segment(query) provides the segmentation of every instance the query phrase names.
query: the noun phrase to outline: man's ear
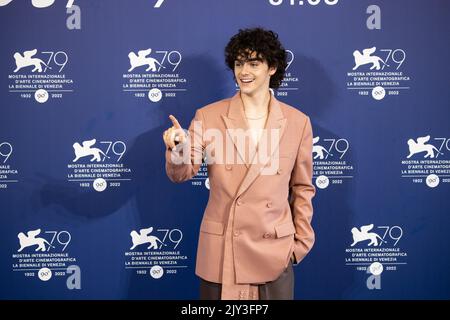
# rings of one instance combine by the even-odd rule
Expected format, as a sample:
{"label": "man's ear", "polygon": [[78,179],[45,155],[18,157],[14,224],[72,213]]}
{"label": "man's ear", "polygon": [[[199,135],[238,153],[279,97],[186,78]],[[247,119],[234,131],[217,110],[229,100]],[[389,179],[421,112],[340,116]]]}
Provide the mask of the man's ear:
{"label": "man's ear", "polygon": [[277,69],[277,68],[275,65],[274,67],[270,67],[269,69],[269,73],[271,77],[272,76],[276,73]]}

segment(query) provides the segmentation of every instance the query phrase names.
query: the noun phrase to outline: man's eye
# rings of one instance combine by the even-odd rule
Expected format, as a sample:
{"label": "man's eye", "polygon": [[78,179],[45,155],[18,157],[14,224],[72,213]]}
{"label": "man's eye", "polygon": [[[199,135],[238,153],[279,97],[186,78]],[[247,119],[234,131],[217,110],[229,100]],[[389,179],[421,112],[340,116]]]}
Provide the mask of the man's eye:
{"label": "man's eye", "polygon": [[250,65],[253,67],[257,67],[259,64],[256,62],[254,62]]}

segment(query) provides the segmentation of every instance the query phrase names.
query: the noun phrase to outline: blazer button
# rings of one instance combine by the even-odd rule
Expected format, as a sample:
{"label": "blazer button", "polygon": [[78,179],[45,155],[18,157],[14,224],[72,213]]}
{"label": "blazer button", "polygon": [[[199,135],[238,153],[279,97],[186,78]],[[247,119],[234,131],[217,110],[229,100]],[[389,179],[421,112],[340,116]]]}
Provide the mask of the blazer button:
{"label": "blazer button", "polygon": [[234,234],[235,237],[238,237],[240,235],[240,231],[239,230],[235,230],[233,234]]}
{"label": "blazer button", "polygon": [[240,199],[237,200],[237,205],[239,206],[245,203]]}
{"label": "blazer button", "polygon": [[266,239],[271,238],[271,234],[269,233],[264,233],[263,238]]}
{"label": "blazer button", "polygon": [[231,169],[232,171],[232,166],[228,164],[226,165],[225,166],[226,170],[230,171]]}
{"label": "blazer button", "polygon": [[268,203],[266,204],[267,208],[271,208],[272,206],[272,202],[268,201],[270,202],[266,202]]}

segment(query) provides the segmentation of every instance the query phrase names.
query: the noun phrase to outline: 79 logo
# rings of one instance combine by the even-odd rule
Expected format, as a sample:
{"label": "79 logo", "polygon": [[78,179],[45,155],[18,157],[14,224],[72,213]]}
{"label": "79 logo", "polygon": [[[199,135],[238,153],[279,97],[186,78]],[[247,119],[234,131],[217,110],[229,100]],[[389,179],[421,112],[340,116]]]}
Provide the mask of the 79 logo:
{"label": "79 logo", "polygon": [[155,54],[160,54],[158,55],[162,56],[160,64],[158,67],[158,73],[163,67],[164,69],[164,64],[166,63],[173,67],[171,71],[174,72],[178,67],[182,60],[182,56],[180,52],[178,51],[167,51],[161,50],[159,51],[155,51]]}
{"label": "79 logo", "polygon": [[47,55],[47,60],[46,65],[43,71],[45,72],[50,65],[54,64],[58,70],[59,74],[64,69],[67,64],[69,60],[67,53],[63,51],[56,51],[58,52],[50,51],[43,51],[42,54]]}
{"label": "79 logo", "polygon": [[122,141],[100,141],[99,143],[106,146],[106,150],[103,150],[94,146],[96,142],[96,139],[92,139],[81,142],[81,144],[77,142],[73,144],[74,154],[75,152],[75,157],[71,162],[76,162],[80,159],[84,158],[88,158],[90,162],[103,162],[107,159],[110,159],[110,152],[117,156],[117,162],[119,162],[124,155],[126,151],[126,144]]}
{"label": "79 logo", "polygon": [[26,248],[33,248],[37,251],[46,252],[50,251],[52,249],[58,249],[62,247],[61,251],[65,250],[71,241],[71,234],[67,231],[46,231],[43,233],[51,235],[51,239],[46,238],[39,236],[41,233],[41,229],[37,229],[35,230],[31,230],[26,233],[22,232],[19,233],[18,236],[20,247],[17,252],[20,252]]}
{"label": "79 logo", "polygon": [[69,59],[67,53],[63,51],[42,51],[41,54],[46,56],[45,61],[35,56],[38,52],[36,48],[32,50],[24,51],[23,54],[19,52],[14,53],[13,57],[15,61],[16,67],[13,72],[15,73],[24,68],[32,67],[31,72],[45,72],[49,69],[53,69],[52,65],[60,74],[67,64]]}
{"label": "79 logo", "polygon": [[175,50],[171,51],[163,50],[153,51],[151,47],[146,49],[140,50],[136,53],[133,51],[129,52],[128,57],[130,66],[127,72],[131,72],[135,69],[145,67],[145,72],[159,72],[161,68],[166,69],[165,65],[169,64],[172,68],[171,72],[174,72],[178,67],[182,60],[182,56],[180,52]]}
{"label": "79 logo", "polygon": [[437,137],[439,138],[433,138],[435,139],[433,140],[440,141],[439,147],[437,148],[437,152],[435,157],[437,158],[440,156],[438,155],[443,155],[444,153],[440,151],[446,150],[447,152],[450,151],[450,138],[446,138],[442,137],[443,138]]}
{"label": "79 logo", "polygon": [[323,160],[327,160],[330,155],[330,157],[334,156],[334,151],[339,155],[339,159],[342,159],[348,150],[349,148],[349,143],[347,139],[323,139],[324,143],[317,144],[320,140],[320,136],[316,136],[318,137],[313,138],[313,157],[315,161],[316,159]]}
{"label": "79 logo", "polygon": [[6,163],[6,162],[9,158],[11,155],[13,151],[13,146],[8,142],[4,142],[0,143],[0,163]]}

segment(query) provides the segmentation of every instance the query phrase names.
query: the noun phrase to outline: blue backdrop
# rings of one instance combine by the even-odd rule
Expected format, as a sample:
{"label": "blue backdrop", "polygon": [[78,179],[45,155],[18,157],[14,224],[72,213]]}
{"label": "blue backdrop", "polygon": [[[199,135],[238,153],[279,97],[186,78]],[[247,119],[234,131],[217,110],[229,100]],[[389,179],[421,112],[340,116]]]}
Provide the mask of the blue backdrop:
{"label": "blue backdrop", "polygon": [[0,73],[1,110],[0,117],[0,299],[197,299],[199,282],[194,273],[198,229],[208,197],[207,169],[185,184],[172,184],[165,174],[162,132],[171,125],[167,116],[173,113],[186,128],[196,109],[237,92],[231,72],[225,67],[223,50],[229,39],[239,28],[261,26],[276,31],[288,52],[289,65],[283,86],[275,92],[276,97],[311,116],[314,134],[314,182],[318,191],[313,201],[316,244],[305,260],[295,268],[297,299],[450,299],[450,232],[450,195],[449,65],[450,3],[444,0],[357,1],[353,0],[308,1],[272,0],[182,1],[168,0],[98,1],[0,0]]}

